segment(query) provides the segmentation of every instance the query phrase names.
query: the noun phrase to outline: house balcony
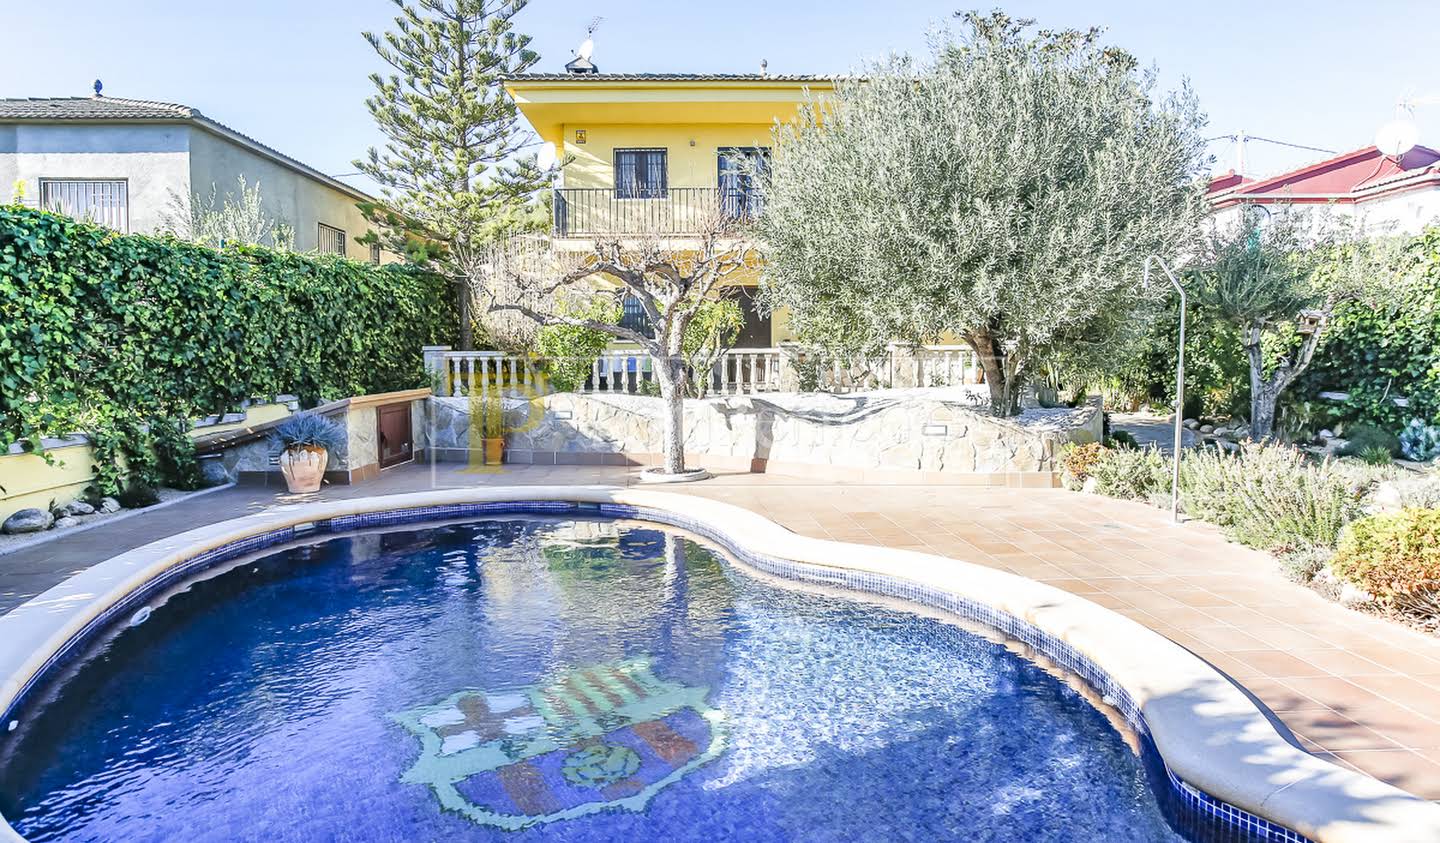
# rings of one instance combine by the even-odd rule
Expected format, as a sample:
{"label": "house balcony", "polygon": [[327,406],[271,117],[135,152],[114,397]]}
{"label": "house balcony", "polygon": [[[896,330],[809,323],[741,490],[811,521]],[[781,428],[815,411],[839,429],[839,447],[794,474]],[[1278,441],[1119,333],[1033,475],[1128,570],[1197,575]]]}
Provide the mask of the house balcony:
{"label": "house balcony", "polygon": [[553,205],[555,235],[560,238],[584,238],[612,235],[657,235],[669,237],[698,236],[717,216],[722,227],[736,226],[755,217],[763,206],[762,195],[755,189],[725,189],[710,187],[670,187],[644,195],[635,195],[610,188],[558,188],[554,190]]}

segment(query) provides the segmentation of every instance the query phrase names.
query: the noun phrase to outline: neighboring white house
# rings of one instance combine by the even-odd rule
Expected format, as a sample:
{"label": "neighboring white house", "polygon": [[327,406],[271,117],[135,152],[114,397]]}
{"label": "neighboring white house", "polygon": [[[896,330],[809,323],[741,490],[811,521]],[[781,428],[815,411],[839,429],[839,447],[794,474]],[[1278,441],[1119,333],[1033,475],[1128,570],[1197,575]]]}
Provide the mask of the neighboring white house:
{"label": "neighboring white house", "polygon": [[174,196],[207,199],[213,187],[219,195],[236,192],[238,176],[251,185],[258,183],[265,213],[294,229],[294,249],[342,254],[353,259],[380,262],[379,250],[356,242],[356,238],[370,229],[356,203],[374,200],[371,196],[205,116],[185,105],[97,96],[92,97],[0,99],[0,199],[12,201],[19,182],[25,204],[61,210],[126,232],[151,233],[161,230],[166,215],[175,213]]}
{"label": "neighboring white house", "polygon": [[1207,193],[1217,223],[1224,225],[1249,209],[1299,205],[1327,207],[1337,214],[1357,217],[1368,230],[1411,235],[1432,224],[1440,223],[1440,151],[1417,145],[1400,157],[1384,155],[1372,145],[1274,176],[1258,179],[1231,172],[1212,179]]}

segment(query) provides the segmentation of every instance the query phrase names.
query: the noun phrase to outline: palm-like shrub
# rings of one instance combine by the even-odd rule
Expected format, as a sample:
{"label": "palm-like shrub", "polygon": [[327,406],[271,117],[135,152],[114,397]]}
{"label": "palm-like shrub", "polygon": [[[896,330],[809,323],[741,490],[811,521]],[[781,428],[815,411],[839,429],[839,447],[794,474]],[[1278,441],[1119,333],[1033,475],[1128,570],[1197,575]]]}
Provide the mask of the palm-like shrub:
{"label": "palm-like shrub", "polygon": [[272,448],[275,452],[297,449],[323,449],[335,454],[342,449],[346,442],[346,431],[341,425],[323,416],[307,412],[290,416],[277,425],[270,437]]}

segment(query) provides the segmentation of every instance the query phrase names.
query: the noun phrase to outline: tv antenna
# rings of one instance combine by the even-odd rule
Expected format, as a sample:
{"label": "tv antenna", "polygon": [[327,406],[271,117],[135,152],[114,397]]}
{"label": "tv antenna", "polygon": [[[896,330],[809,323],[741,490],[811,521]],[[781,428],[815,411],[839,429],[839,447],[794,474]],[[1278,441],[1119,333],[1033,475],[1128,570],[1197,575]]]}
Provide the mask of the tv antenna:
{"label": "tv antenna", "polygon": [[587,28],[587,36],[575,53],[578,57],[587,61],[592,57],[594,48],[593,35],[604,19],[600,16],[595,16],[591,21]]}

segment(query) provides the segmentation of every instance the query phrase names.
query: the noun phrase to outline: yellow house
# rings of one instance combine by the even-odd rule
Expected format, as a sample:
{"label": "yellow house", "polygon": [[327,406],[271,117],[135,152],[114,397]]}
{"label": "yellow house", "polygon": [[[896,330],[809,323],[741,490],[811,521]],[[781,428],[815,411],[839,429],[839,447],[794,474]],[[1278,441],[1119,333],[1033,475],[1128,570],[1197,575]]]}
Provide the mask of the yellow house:
{"label": "yellow house", "polygon": [[[718,206],[723,213],[741,216],[755,213],[763,200],[735,160],[739,157],[766,160],[775,121],[792,121],[807,96],[822,97],[834,88],[834,77],[746,74],[600,74],[586,63],[572,62],[572,72],[518,75],[506,81],[506,89],[543,142],[551,146],[563,164],[560,184],[554,191],[555,235],[563,245],[585,249],[597,234],[653,232],[681,237],[691,232],[705,210]],[[770,347],[790,337],[783,314],[763,315],[750,306],[756,286],[742,282],[741,298],[747,321],[735,346],[742,348]]]}

